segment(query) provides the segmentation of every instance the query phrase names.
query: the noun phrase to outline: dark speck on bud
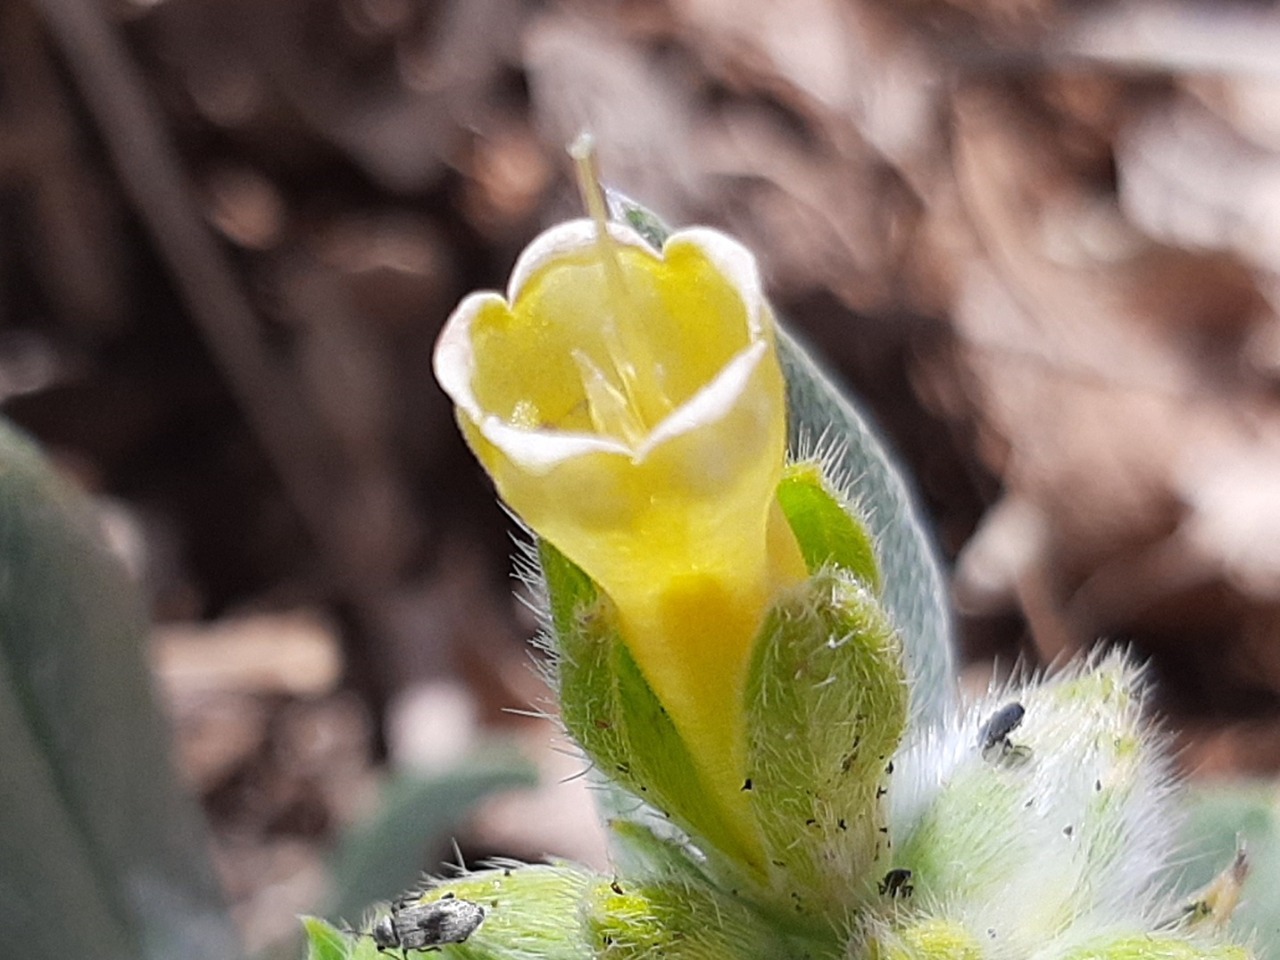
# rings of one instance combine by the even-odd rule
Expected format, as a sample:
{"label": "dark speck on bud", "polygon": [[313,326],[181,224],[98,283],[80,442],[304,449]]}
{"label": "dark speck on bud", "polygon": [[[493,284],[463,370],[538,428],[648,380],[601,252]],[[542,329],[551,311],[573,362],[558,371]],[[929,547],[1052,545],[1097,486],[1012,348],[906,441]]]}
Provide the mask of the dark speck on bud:
{"label": "dark speck on bud", "polygon": [[915,887],[911,884],[912,870],[903,868],[897,868],[889,871],[878,885],[878,890],[881,895],[886,895],[892,898],[912,896]]}

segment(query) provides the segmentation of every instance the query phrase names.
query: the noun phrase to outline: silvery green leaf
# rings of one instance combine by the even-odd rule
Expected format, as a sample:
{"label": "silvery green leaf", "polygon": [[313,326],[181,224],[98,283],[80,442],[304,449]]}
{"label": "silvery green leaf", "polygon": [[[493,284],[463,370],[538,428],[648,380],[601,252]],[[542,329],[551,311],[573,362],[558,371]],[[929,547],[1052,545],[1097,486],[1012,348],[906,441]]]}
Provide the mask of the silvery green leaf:
{"label": "silvery green leaf", "polygon": [[147,628],[143,607],[123,568],[104,546],[97,521],[85,500],[53,473],[31,443],[0,422],[0,765],[4,782],[0,802],[0,935],[25,958],[60,960],[83,950],[103,960],[230,958],[238,952],[206,854],[201,819],[170,770],[164,719],[155,703],[143,654]]}
{"label": "silvery green leaf", "polygon": [[933,544],[912,494],[880,435],[795,338],[781,328],[778,337],[782,367],[787,383],[792,448],[826,438],[837,455],[831,466],[848,478],[863,519],[875,539],[883,586],[880,599],[901,634],[912,695],[913,722],[936,722],[956,697],[954,656],[946,589]]}
{"label": "silvery green leaf", "polygon": [[423,853],[448,841],[449,835],[482,797],[496,790],[536,785],[536,770],[514,749],[473,754],[461,768],[429,777],[401,774],[384,786],[378,811],[369,819],[353,826],[340,841],[334,863],[334,881],[338,891],[337,915],[353,919],[372,902],[386,900],[412,885],[421,876]]}

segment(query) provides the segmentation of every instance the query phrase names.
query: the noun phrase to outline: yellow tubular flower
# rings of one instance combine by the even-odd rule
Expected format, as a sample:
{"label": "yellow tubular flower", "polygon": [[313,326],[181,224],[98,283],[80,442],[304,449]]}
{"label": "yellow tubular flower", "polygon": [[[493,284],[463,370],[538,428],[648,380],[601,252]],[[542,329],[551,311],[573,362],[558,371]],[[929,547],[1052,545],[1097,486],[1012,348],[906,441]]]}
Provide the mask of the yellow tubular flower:
{"label": "yellow tubular flower", "polygon": [[583,219],[563,223],[542,234],[524,251],[513,271],[506,300],[495,293],[472,293],[451,315],[436,347],[434,372],[455,404],[463,433],[505,500],[529,526],[585,571],[616,605],[623,639],[688,746],[709,791],[720,799],[748,856],[759,852],[741,791],[744,778],[743,692],[752,646],[766,610],[781,589],[807,577],[803,559],[775,499],[785,455],[785,389],[774,346],[773,322],[753,256],[737,242],[709,228],[673,233],[658,255],[628,227]]}

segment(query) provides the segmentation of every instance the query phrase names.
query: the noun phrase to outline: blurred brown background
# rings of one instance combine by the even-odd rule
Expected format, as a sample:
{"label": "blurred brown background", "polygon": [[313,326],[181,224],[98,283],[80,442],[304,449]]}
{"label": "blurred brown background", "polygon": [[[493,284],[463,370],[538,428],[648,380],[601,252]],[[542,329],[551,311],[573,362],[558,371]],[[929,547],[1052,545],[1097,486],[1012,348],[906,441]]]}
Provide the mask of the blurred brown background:
{"label": "blurred brown background", "polygon": [[543,225],[577,212],[562,146],[583,126],[595,130],[607,180],[675,222],[720,225],[758,251],[777,308],[865,401],[916,482],[952,577],[966,677],[976,683],[1016,662],[1058,662],[1099,641],[1128,644],[1151,662],[1160,702],[1193,773],[1275,773],[1280,759],[1280,16],[1270,4],[971,0],[544,0],[113,0],[10,0],[0,4],[0,390],[6,414],[40,438],[61,466],[100,499],[113,537],[148,589],[157,621],[154,660],[176,723],[180,762],[212,821],[218,865],[251,947],[282,938],[325,894],[322,854],[338,830],[361,817],[384,765],[444,770],[494,727],[520,739],[543,766],[550,792],[490,806],[471,829],[468,854],[601,856],[582,789],[554,783],[581,766],[553,749],[549,724],[501,712],[545,696],[527,663],[531,617],[510,597],[508,523],[463,447],[428,370],[432,341],[457,298],[475,287],[501,287],[517,252]]}

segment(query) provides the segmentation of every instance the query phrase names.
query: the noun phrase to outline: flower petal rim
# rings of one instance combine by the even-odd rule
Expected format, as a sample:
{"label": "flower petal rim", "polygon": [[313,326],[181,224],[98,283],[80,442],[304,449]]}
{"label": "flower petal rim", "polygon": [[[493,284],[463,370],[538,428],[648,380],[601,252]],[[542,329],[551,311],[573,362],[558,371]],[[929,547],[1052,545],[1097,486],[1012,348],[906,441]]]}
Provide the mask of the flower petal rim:
{"label": "flower petal rim", "polygon": [[713,228],[693,227],[672,233],[659,253],[632,228],[612,222],[607,226],[614,241],[640,249],[658,261],[682,246],[695,246],[738,292],[742,299],[749,344],[731,357],[715,376],[653,429],[638,448],[593,433],[516,427],[482,408],[471,385],[476,368],[471,337],[472,321],[490,307],[510,310],[532,277],[555,259],[589,248],[596,243],[596,224],[590,219],[576,219],[553,226],[534,239],[519,256],[510,277],[506,297],[494,291],[478,291],[465,297],[446,320],[433,353],[433,372],[443,391],[486,440],[514,462],[535,473],[548,473],[560,464],[579,457],[596,454],[620,456],[641,464],[657,447],[728,416],[755,369],[766,360],[772,341],[772,318],[754,256],[739,242]]}
{"label": "flower petal rim", "polygon": [[[507,284],[506,299],[508,304],[514,304],[531,278],[550,262],[592,247],[597,243],[596,224],[591,219],[579,218],[554,225],[535,237],[518,256]],[[611,238],[617,243],[640,250],[656,260],[662,259],[660,254],[634,230],[622,224],[609,222],[607,226]]]}

